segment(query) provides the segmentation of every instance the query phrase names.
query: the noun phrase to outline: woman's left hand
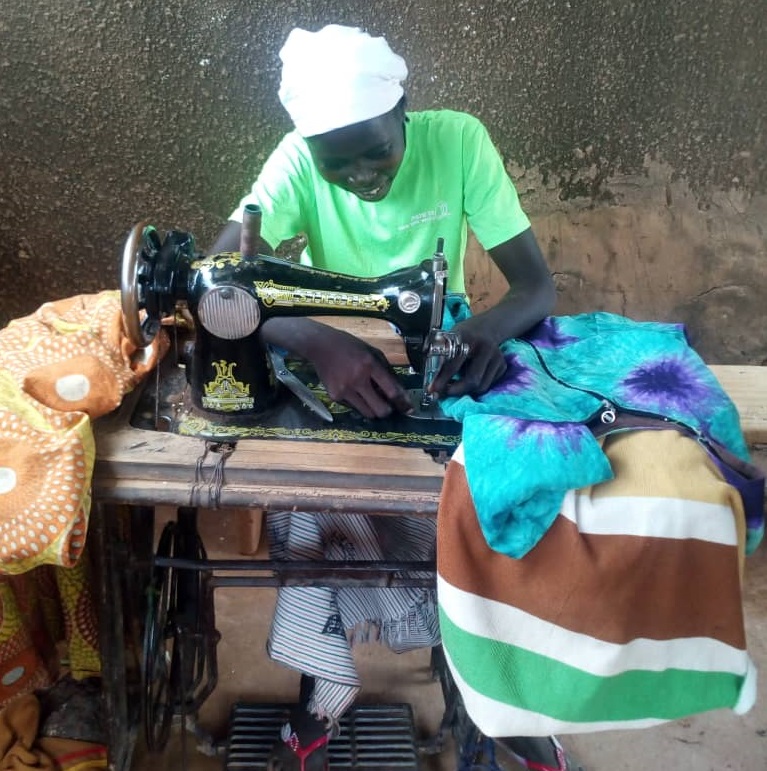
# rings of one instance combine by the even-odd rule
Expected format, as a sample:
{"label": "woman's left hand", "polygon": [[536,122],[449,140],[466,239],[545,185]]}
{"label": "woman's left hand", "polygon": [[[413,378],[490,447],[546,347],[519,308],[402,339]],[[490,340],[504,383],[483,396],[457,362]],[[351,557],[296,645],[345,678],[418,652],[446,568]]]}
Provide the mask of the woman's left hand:
{"label": "woman's left hand", "polygon": [[453,331],[460,333],[461,343],[468,346],[467,353],[444,364],[432,383],[431,391],[441,396],[481,395],[490,389],[506,372],[507,364],[500,348],[502,342],[522,335],[552,312],[557,297],[554,283],[531,228],[489,250],[490,257],[502,273],[509,286],[509,291],[494,306],[455,325]]}
{"label": "woman's left hand", "polygon": [[[483,318],[479,315],[465,320],[455,325],[452,331],[459,334],[461,343],[468,346],[468,353],[444,362],[433,382],[429,392],[442,396],[481,395],[491,388],[505,373],[507,365],[494,335],[483,332]],[[458,375],[457,379],[453,380],[454,375]]]}

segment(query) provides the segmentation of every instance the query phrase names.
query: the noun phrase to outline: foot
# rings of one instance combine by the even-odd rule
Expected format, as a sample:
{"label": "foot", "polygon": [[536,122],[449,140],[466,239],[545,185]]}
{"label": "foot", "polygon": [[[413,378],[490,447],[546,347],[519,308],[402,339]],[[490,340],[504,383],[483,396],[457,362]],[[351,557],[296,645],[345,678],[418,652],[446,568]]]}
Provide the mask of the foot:
{"label": "foot", "polygon": [[328,771],[328,743],[330,736],[326,722],[301,709],[298,709],[291,713],[289,721],[282,727],[280,739],[271,752],[267,764],[267,771]]}
{"label": "foot", "polygon": [[539,771],[585,771],[585,768],[566,752],[555,736],[547,737],[507,737],[495,739],[496,744],[524,768]]}

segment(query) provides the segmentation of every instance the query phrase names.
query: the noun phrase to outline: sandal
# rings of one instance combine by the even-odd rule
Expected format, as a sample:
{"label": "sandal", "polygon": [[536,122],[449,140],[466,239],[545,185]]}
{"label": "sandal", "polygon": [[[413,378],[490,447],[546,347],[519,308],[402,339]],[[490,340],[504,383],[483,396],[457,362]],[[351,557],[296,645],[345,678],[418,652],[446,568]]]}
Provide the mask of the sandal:
{"label": "sandal", "polygon": [[546,737],[509,737],[495,739],[496,743],[524,768],[534,771],[585,771],[582,765],[567,753],[555,736]]}
{"label": "sandal", "polygon": [[282,727],[280,739],[270,754],[266,767],[268,771],[328,771],[328,745],[331,735],[325,722],[314,718],[311,714],[301,711],[293,714],[288,722]]}

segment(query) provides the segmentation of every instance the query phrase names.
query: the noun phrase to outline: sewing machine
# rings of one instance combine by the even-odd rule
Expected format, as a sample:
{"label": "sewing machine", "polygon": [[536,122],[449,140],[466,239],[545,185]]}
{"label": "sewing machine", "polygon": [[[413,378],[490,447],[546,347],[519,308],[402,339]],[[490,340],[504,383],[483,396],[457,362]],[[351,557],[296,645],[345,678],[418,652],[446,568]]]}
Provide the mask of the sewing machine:
{"label": "sewing machine", "polygon": [[447,265],[440,240],[433,255],[416,266],[401,269],[379,277],[362,278],[317,269],[255,252],[260,230],[260,212],[257,207],[245,208],[240,252],[205,255],[197,252],[193,235],[172,229],[163,236],[151,225],[139,224],[132,229],[124,247],[121,277],[122,303],[125,325],[132,342],[140,348],[151,344],[165,320],[186,309],[193,322],[194,336],[181,350],[194,408],[217,419],[242,421],[269,413],[286,387],[316,414],[331,422],[334,416],[288,367],[279,353],[263,343],[258,330],[267,319],[277,316],[361,316],[386,320],[396,327],[401,335],[411,369],[420,376],[420,387],[412,398],[417,416],[438,415],[434,397],[427,389],[445,361],[467,352],[456,333],[442,330]]}
{"label": "sewing machine", "polygon": [[[190,502],[196,501],[199,469],[211,478],[215,460],[203,456],[205,444],[199,437],[139,430],[132,422],[136,394],[130,394],[118,411],[95,422],[96,451],[91,528],[94,558],[99,561],[100,639],[110,769],[129,771],[140,706],[147,746],[159,753],[166,745],[175,718],[181,725],[183,770],[184,733],[217,683],[217,639],[213,595],[216,588],[328,585],[432,587],[436,566],[378,562],[334,563],[207,559]],[[291,441],[241,441],[227,463],[227,481],[217,502],[221,507],[399,516],[436,517],[444,470],[415,445],[402,442],[362,446],[338,437],[335,426],[332,441],[323,445],[312,435],[304,448]],[[284,272],[265,279],[297,285],[302,276],[328,275],[267,258],[248,256],[247,243],[238,253],[205,257],[195,254],[192,237],[182,233],[161,239],[155,229],[137,225],[126,243],[123,262],[123,299],[127,325],[137,346],[150,344],[163,321],[188,308],[195,324],[193,344],[213,334],[201,324],[199,308],[205,293],[203,279],[214,287],[244,288],[262,311],[254,286],[211,267],[195,268],[196,261],[210,263],[241,258],[249,275],[261,275],[250,263],[279,264]],[[475,732],[459,702],[455,686],[444,680],[446,713],[437,735],[416,751],[412,724],[400,732],[389,711],[382,716],[362,712],[365,730],[355,737],[367,738],[379,765],[388,748],[384,737],[405,738],[397,749],[413,748],[411,765],[405,757],[397,768],[414,769],[424,752],[439,752],[446,730],[453,730],[457,748],[477,748]],[[765,367],[718,367],[716,373],[737,401],[750,442],[767,442]],[[237,768],[264,768],[252,759],[265,757],[285,718],[282,711],[233,711],[228,752],[240,752]],[[416,376],[422,386],[442,306],[434,297],[437,279],[432,264],[411,269],[423,278],[435,325],[426,313],[404,331],[423,344],[422,371]],[[126,631],[143,627],[141,682],[136,686],[135,656],[126,653]],[[159,541],[155,540],[154,507],[178,507],[178,520],[166,523]],[[359,745],[348,742],[334,742],[343,757],[337,767],[355,768],[345,761]],[[275,382],[285,401],[295,402],[307,422],[320,420]],[[433,435],[437,422],[420,420],[422,431]],[[382,279],[362,281],[368,295]],[[358,279],[338,278],[345,292]],[[311,284],[312,288],[326,293],[328,284]],[[267,423],[268,409],[253,419]],[[270,358],[262,357],[260,367],[272,367]],[[406,289],[397,283],[394,299]],[[316,315],[315,307],[296,311]],[[381,313],[372,317],[402,320]]]}
{"label": "sewing machine", "polygon": [[[177,508],[177,521],[166,524],[152,557],[151,599],[145,622],[142,656],[142,707],[147,745],[157,752],[167,744],[172,716],[181,714],[182,734],[217,683],[217,633],[212,590],[220,586],[282,586],[290,583],[374,586],[432,586],[434,561],[404,563],[374,560],[348,566],[240,559],[223,565],[207,558],[197,526],[197,506],[231,506],[234,490],[248,495],[239,505],[275,509],[425,516],[434,514],[445,462],[460,440],[460,424],[444,418],[428,388],[444,362],[467,352],[457,333],[442,331],[447,267],[441,241],[433,254],[418,265],[373,278],[362,278],[315,269],[257,253],[259,211],[246,211],[239,253],[198,254],[192,234],[174,230],[163,235],[143,222],[132,229],[123,249],[121,285],[124,326],[136,347],[148,347],[169,322],[176,355],[167,356],[125,410],[131,415],[126,446],[162,485],[142,485],[153,497],[174,487],[175,473],[182,475],[184,492],[167,500]],[[260,339],[261,324],[276,316],[364,317],[388,322],[399,330],[416,393],[411,396],[417,416],[397,414],[386,420],[369,421],[347,408],[353,417],[320,400],[284,359]],[[152,507],[143,507],[139,532],[154,534]],[[258,476],[269,493],[252,495],[251,482]],[[138,473],[133,462],[109,464],[110,468]],[[310,448],[303,449],[280,439],[307,439]],[[407,733],[415,762],[412,726],[408,722]],[[290,434],[286,412],[297,429]],[[108,442],[102,438],[100,452],[107,452]],[[239,442],[244,438],[273,441]],[[268,714],[281,720],[279,709]],[[105,657],[119,659],[119,650]],[[371,745],[378,751],[379,735]],[[165,432],[151,434],[135,428]]]}

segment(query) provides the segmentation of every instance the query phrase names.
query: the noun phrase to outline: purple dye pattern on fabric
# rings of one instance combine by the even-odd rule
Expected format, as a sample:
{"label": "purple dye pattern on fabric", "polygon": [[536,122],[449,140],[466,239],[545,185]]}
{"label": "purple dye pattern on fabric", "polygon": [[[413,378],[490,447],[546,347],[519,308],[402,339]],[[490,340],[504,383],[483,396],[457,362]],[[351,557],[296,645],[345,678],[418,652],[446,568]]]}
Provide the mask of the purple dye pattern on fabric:
{"label": "purple dye pattern on fabric", "polygon": [[582,423],[572,422],[563,422],[557,423],[546,421],[535,421],[525,420],[508,416],[492,416],[492,423],[508,433],[507,444],[512,445],[521,440],[534,442],[536,446],[544,450],[548,453],[580,451],[585,437],[590,437],[590,433]]}
{"label": "purple dye pattern on fabric", "polygon": [[507,366],[506,372],[489,393],[492,397],[496,397],[500,394],[515,394],[524,391],[533,385],[535,380],[535,373],[528,365],[524,363],[519,355],[514,353],[506,353],[504,356]]}
{"label": "purple dye pattern on fabric", "polygon": [[545,348],[558,348],[570,343],[578,342],[580,338],[576,336],[568,335],[562,332],[556,318],[550,316],[545,318],[525,334],[522,338],[533,344]]}
{"label": "purple dye pattern on fabric", "polygon": [[733,457],[731,463],[727,463],[709,448],[704,446],[713,461],[717,466],[727,482],[736,488],[740,494],[743,502],[747,528],[757,530],[764,526],[765,475],[758,467],[745,463],[739,459]]}
{"label": "purple dye pattern on fabric", "polygon": [[702,382],[696,369],[682,359],[674,356],[661,358],[653,362],[646,363],[631,371],[621,382],[620,391],[629,399],[654,404],[662,414],[691,410],[695,414],[700,414],[701,405],[711,402],[712,391],[709,383]]}

